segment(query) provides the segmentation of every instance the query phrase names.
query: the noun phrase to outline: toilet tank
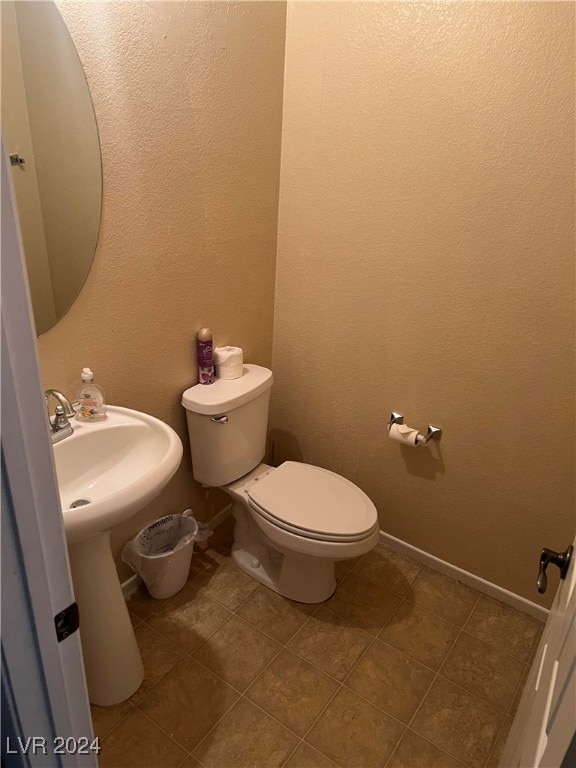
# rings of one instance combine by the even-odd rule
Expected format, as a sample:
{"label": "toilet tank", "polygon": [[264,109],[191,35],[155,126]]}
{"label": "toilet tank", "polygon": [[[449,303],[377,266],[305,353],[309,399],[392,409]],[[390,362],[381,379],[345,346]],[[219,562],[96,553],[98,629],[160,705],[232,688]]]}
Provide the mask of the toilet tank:
{"label": "toilet tank", "polygon": [[272,371],[260,366],[247,364],[243,368],[243,376],[237,379],[216,379],[212,385],[196,385],[185,391],[182,397],[182,403],[186,410],[194,479],[204,485],[214,487],[225,485],[247,474],[261,462],[265,454],[270,391],[273,382]]}

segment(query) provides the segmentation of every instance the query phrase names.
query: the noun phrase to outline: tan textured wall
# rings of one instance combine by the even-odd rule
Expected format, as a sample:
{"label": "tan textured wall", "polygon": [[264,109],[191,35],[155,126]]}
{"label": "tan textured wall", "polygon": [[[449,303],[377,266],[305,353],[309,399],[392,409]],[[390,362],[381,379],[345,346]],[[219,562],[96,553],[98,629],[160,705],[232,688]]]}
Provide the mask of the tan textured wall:
{"label": "tan textured wall", "polygon": [[[533,600],[539,548],[565,549],[574,534],[574,5],[566,3],[289,3],[288,10],[274,352],[273,424],[277,461],[293,456],[338,471],[362,487],[376,502],[384,531]],[[445,432],[440,448],[407,449],[388,440],[385,425],[391,408],[404,412],[409,426],[441,425]]]}
{"label": "tan textured wall", "polygon": [[[185,415],[180,403],[181,392],[196,381],[194,343],[196,331],[205,324],[213,327],[216,343],[242,345],[248,361],[270,366],[271,356],[286,4],[273,2],[236,3],[118,2],[93,4],[64,2],[60,6],[87,73],[101,136],[104,179],[103,221],[93,268],[69,314],[39,340],[44,383],[74,393],[82,366],[91,365],[110,402],[146,411],[173,426],[184,442],[185,454],[180,470],[160,498],[114,534],[114,550],[145,522],[169,511],[182,511],[188,504],[205,513],[203,492],[192,480]],[[121,564],[121,577],[129,570]]]}
{"label": "tan textured wall", "polygon": [[22,63],[37,173],[56,314],[58,319],[68,310],[85,279],[91,264],[98,237],[101,209],[102,187],[99,141],[89,90],[74,45],[54,3],[41,0],[31,0],[16,5]]}
{"label": "tan textured wall", "polygon": [[25,161],[24,166],[11,168],[18,209],[20,227],[29,279],[30,290],[37,331],[42,333],[53,325],[56,319],[54,300],[38,183],[36,165],[29,119],[21,57],[15,1],[3,0],[0,4],[1,38],[1,115],[3,140],[8,154],[18,153]]}

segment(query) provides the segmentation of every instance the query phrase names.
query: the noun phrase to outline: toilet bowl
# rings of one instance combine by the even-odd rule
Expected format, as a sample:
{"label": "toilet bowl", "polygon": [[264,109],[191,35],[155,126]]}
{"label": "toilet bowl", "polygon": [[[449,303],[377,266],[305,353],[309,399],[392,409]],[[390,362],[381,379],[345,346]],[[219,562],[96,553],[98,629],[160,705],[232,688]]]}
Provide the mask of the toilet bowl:
{"label": "toilet bowl", "polygon": [[300,602],[314,603],[326,600],[336,589],[334,562],[363,555],[377,544],[379,536],[376,509],[370,500],[361,490],[337,474],[304,463],[286,462],[277,468],[261,464],[245,477],[222,488],[234,499],[233,514],[236,521],[232,558],[242,570],[286,597]]}
{"label": "toilet bowl", "polygon": [[241,379],[217,380],[212,386],[196,385],[185,392],[182,399],[187,414],[194,478],[207,487],[220,487],[232,497],[235,523],[232,559],[246,573],[287,598],[304,603],[316,603],[328,599],[336,587],[334,562],[364,555],[378,543],[379,531],[376,508],[366,494],[351,482],[336,473],[304,463],[288,461],[275,468],[261,463],[265,451],[268,408],[272,375],[268,369],[246,364]]}

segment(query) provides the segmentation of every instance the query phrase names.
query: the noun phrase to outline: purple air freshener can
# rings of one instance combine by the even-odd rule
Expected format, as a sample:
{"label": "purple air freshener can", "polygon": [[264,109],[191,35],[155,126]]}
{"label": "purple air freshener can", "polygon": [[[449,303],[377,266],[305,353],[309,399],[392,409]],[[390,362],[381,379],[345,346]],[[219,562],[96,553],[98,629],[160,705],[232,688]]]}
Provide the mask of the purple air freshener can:
{"label": "purple air freshener can", "polygon": [[210,328],[202,328],[197,335],[197,354],[199,383],[205,385],[214,383],[215,376],[214,373],[213,348],[213,343],[212,332]]}

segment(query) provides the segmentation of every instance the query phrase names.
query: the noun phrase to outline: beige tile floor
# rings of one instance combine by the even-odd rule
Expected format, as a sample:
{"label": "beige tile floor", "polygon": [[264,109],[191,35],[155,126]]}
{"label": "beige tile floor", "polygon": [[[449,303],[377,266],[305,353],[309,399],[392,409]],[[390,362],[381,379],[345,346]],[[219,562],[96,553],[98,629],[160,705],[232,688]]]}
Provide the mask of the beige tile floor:
{"label": "beige tile floor", "polygon": [[230,525],[220,528],[206,551],[194,555],[190,581],[180,593],[168,601],[155,601],[141,591],[128,603],[147,674],[141,689],[127,702],[111,708],[92,707],[95,732],[102,739],[101,768],[385,768],[492,768],[497,764],[542,627],[541,623],[380,545],[365,557],[338,567],[339,584],[334,596],[321,606],[304,606],[281,598],[236,568],[229,558]]}

